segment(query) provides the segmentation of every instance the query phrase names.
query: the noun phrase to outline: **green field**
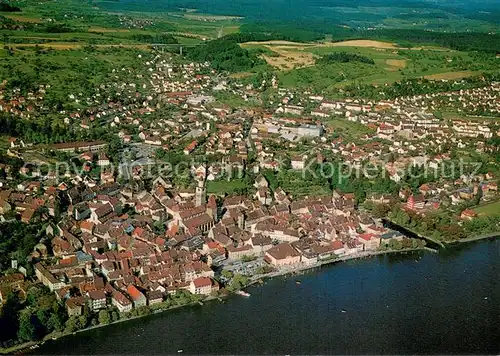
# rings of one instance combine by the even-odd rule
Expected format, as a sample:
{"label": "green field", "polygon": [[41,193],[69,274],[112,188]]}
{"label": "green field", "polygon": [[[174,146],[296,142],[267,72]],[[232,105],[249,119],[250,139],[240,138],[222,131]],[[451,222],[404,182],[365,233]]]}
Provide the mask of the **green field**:
{"label": "green field", "polygon": [[432,1],[393,1],[389,0],[372,2],[364,0],[357,0],[347,1],[339,0],[334,2],[314,1],[305,2],[301,1],[290,2],[257,0],[251,1],[209,2],[201,0],[193,0],[188,3],[182,0],[154,0],[154,8],[143,6],[144,0],[111,1],[103,0],[93,0],[91,3],[107,12],[128,12],[169,13],[182,10],[184,17],[192,19],[202,18],[209,22],[215,22],[238,16],[247,19],[258,19],[262,22],[270,21],[290,23],[295,22],[297,27],[304,31],[328,31],[334,24],[352,28],[371,28],[382,27],[386,28],[425,29],[443,31],[467,31],[473,29],[478,29],[482,31],[495,31],[498,27],[498,14],[494,10],[493,1],[485,1],[463,2],[449,0],[440,2]]}
{"label": "green field", "polygon": [[[104,73],[113,64],[133,65],[136,51],[148,51],[151,43],[169,39],[190,47],[221,36],[258,29],[246,16],[238,17],[239,12],[220,13],[228,4],[223,4],[211,14],[203,6],[190,9],[181,8],[167,1],[158,1],[153,12],[149,9],[144,9],[138,1],[118,2],[96,0],[82,3],[76,0],[48,1],[41,3],[34,0],[11,0],[23,10],[13,13],[1,13],[0,18],[4,23],[0,32],[4,49],[0,49],[0,76],[4,79],[23,80],[29,83],[46,79],[50,85],[63,85],[62,91],[77,90],[70,86],[65,87],[69,75],[76,75],[75,88],[84,84],[78,78],[86,72],[90,78],[89,85],[102,82]],[[339,42],[343,34],[348,37],[351,27],[336,25],[333,29],[339,33],[325,40],[304,43],[266,44],[260,42],[241,45],[255,61],[253,66],[232,66],[230,62],[222,68],[238,68],[234,78],[247,78],[247,82],[251,82],[262,73],[275,73],[281,87],[311,89],[335,97],[342,88],[368,84],[381,85],[414,78],[443,79],[456,79],[497,71],[499,62],[494,53],[462,52],[427,43],[425,39],[415,43],[405,42],[407,33],[394,43],[384,42],[371,46],[354,46],[346,42]],[[392,23],[407,29],[407,21],[432,23],[431,19],[436,18],[442,23],[445,17],[452,24],[458,19],[442,11],[419,10],[417,14],[410,8],[393,9],[380,7],[326,7],[321,9],[334,17],[338,16],[347,18],[351,21]],[[373,60],[374,64],[353,61],[315,64],[318,59],[326,55],[341,52],[367,57]],[[247,104],[230,97],[220,99],[221,103],[247,106]],[[299,34],[305,29],[279,24],[279,31],[294,31]],[[95,62],[98,68],[80,70],[85,61]],[[90,46],[99,53],[93,53],[86,50]],[[307,30],[322,33],[319,28]],[[175,44],[170,49],[177,52],[178,48]],[[262,30],[267,32],[269,27],[263,25]],[[277,4],[269,3],[270,8]]]}
{"label": "green field", "polygon": [[489,216],[500,215],[500,201],[497,201],[492,203],[478,207],[474,209],[473,210],[479,215],[485,216]]}
{"label": "green field", "polygon": [[[258,102],[252,99],[246,101],[241,97],[235,94],[228,92],[221,92],[223,91],[215,93],[216,103],[230,106],[231,107],[245,108],[250,107],[255,107],[260,106]],[[215,107],[220,105],[214,104]]]}
{"label": "green field", "polygon": [[[64,105],[75,105],[68,103],[68,95],[81,93],[88,96],[95,93],[95,87],[103,83],[109,83],[113,70],[125,66],[138,73],[143,73],[147,71],[137,59],[139,54],[146,58],[148,51],[134,48],[100,48],[96,49],[88,48],[65,50],[55,50],[44,48],[27,47],[29,48],[16,48],[9,55],[6,50],[0,50],[0,78],[7,79],[12,86],[21,86],[27,89],[37,87],[37,83],[49,84],[58,89],[50,91],[48,99],[60,102]],[[119,77],[129,75],[118,72],[114,75]]]}
{"label": "green field", "polygon": [[344,118],[333,118],[322,121],[326,127],[333,129],[333,133],[338,134],[345,137],[349,137],[355,139],[359,139],[363,137],[367,134],[373,134],[374,130],[371,129],[365,125],[357,122],[349,121]]}
{"label": "green field", "polygon": [[[173,11],[159,11],[151,12],[143,6],[129,7],[125,4],[97,0],[90,2],[83,2],[75,0],[51,1],[40,2],[33,0],[18,1],[10,1],[21,8],[22,12],[0,12],[0,17],[8,26],[0,26],[4,43],[39,43],[55,41],[60,42],[81,42],[97,44],[137,43],[135,35],[171,34],[183,38],[196,39],[196,43],[234,33],[239,31],[240,18],[227,16],[214,16],[202,14],[191,15],[177,9]],[[44,31],[45,27],[54,24],[65,24],[71,31]],[[17,26],[21,24],[25,27],[21,32]],[[15,25],[10,30],[9,25]]]}
{"label": "green field", "polygon": [[207,194],[234,194],[242,190],[250,188],[249,183],[239,179],[228,181],[223,180],[215,181],[207,181]]}
{"label": "green field", "polygon": [[0,135],[0,150],[5,151],[10,147],[10,145],[9,140],[8,142],[9,137],[4,135]]}
{"label": "green field", "polygon": [[[53,49],[79,49],[87,45],[106,46],[120,45],[144,49],[148,42],[140,37],[171,34],[180,44],[195,45],[218,37],[258,28],[243,12],[252,13],[254,9],[242,7],[236,11],[230,9],[236,4],[220,4],[209,11],[205,3],[187,10],[174,2],[161,0],[155,2],[155,9],[146,8],[137,0],[122,2],[95,0],[91,2],[72,0],[38,2],[34,0],[11,0],[23,10],[13,13],[1,13],[7,23],[0,31],[4,45],[17,50],[23,44],[38,45]],[[498,70],[498,62],[494,54],[466,53],[433,46],[423,46],[423,50],[409,49],[405,47],[417,45],[401,39],[395,48],[354,47],[344,46],[336,47],[310,42],[289,46],[281,51],[273,46],[251,45],[246,48],[278,61],[283,66],[277,75],[283,87],[311,87],[327,93],[331,89],[360,84],[386,84],[410,78],[453,79],[480,74],[481,72]],[[319,9],[322,15],[336,20],[332,23],[330,39],[336,41],[351,30],[350,24],[366,25],[376,23],[399,28],[421,28],[426,24],[434,31],[433,24],[450,31],[466,24],[482,30],[492,30],[491,25],[485,14],[483,20],[451,14],[444,9],[439,10],[423,7],[416,11],[412,8],[400,7],[367,6],[359,7],[332,6]],[[375,65],[357,62],[314,65],[314,59],[335,52],[355,53],[374,59]],[[307,30],[296,26],[291,33],[306,31],[328,34],[328,30],[317,25]],[[271,70],[268,66],[258,65],[245,74]],[[292,24],[284,25],[280,23],[277,31],[290,31]],[[48,30],[53,25],[65,26],[65,31]],[[266,16],[273,15],[272,10],[277,4],[270,2],[266,5],[270,9]],[[285,19],[287,12],[274,14]],[[332,24],[338,20],[344,22],[341,26]],[[268,33],[268,25],[263,25],[262,30]],[[19,24],[24,26],[23,31],[18,28]],[[299,12],[303,10],[290,9]]]}
{"label": "green field", "polygon": [[322,64],[318,64],[304,68],[298,68],[288,71],[281,71],[278,76],[283,86],[288,87],[313,87],[320,90],[327,90],[332,87],[341,87],[354,84],[385,84],[411,78],[448,79],[458,79],[479,74],[485,71],[494,71],[498,69],[498,59],[493,55],[462,52],[445,49],[399,49],[370,48],[358,47],[336,47],[305,46],[297,48],[297,52],[304,52],[311,53],[315,58],[337,52],[353,53],[373,59],[375,65],[357,62]]}

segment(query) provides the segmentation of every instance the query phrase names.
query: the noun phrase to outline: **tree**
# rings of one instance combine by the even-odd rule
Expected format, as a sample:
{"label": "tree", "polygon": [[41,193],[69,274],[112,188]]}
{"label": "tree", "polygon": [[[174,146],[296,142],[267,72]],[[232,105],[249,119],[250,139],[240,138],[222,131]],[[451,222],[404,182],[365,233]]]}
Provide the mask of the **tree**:
{"label": "tree", "polygon": [[78,324],[78,317],[74,316],[71,316],[66,322],[65,327],[66,325],[66,331],[71,332],[73,332],[79,329]]}
{"label": "tree", "polygon": [[388,245],[390,249],[397,250],[398,250],[402,249],[403,245],[401,241],[391,238],[389,241]]}
{"label": "tree", "polygon": [[433,238],[433,239],[438,241],[440,240],[442,236],[440,232],[436,230],[431,234],[431,238]]}
{"label": "tree", "polygon": [[375,217],[380,218],[386,217],[388,212],[392,209],[391,208],[388,204],[376,204],[373,210],[372,209],[372,213]]}
{"label": "tree", "polygon": [[264,267],[261,266],[256,269],[256,274],[264,274],[265,272],[265,271]]}
{"label": "tree", "polygon": [[111,322],[115,322],[119,320],[120,318],[120,314],[116,311],[118,310],[112,310],[111,315]]}
{"label": "tree", "polygon": [[333,53],[323,56],[316,60],[316,64],[326,64],[340,62],[340,63],[355,62],[359,62],[369,64],[375,64],[374,60],[368,57],[356,54],[344,52],[340,52],[336,53]]}
{"label": "tree", "polygon": [[243,255],[241,258],[242,262],[249,262],[254,260],[257,259],[257,256],[253,255]]}
{"label": "tree", "polygon": [[111,320],[109,312],[106,310],[100,310],[99,313],[98,318],[99,324],[109,324]]}
{"label": "tree", "polygon": [[36,317],[38,320],[40,324],[40,325],[43,329],[47,330],[48,321],[51,315],[50,312],[50,310],[48,309],[42,308],[44,309],[39,309],[36,313]]}
{"label": "tree", "polygon": [[151,310],[150,308],[146,306],[143,306],[136,309],[138,317],[139,316],[144,316],[149,315],[151,314]]}
{"label": "tree", "polygon": [[455,225],[450,225],[442,227],[443,235],[444,233],[445,237],[451,240],[457,240],[467,237],[463,228],[457,224],[458,225],[453,224]]}
{"label": "tree", "polygon": [[483,192],[481,186],[478,186],[477,192],[474,199],[474,204],[477,205],[479,204],[482,198],[483,194]]}
{"label": "tree", "polygon": [[45,286],[37,287],[39,286],[33,286],[28,290],[27,295],[26,301],[29,306],[34,307],[38,305],[40,301],[41,300],[48,296],[52,296],[52,293],[51,293],[49,288]]}
{"label": "tree", "polygon": [[61,332],[64,328],[63,319],[56,313],[52,313],[54,314],[51,314],[47,322],[47,327],[49,331],[54,331]]}
{"label": "tree", "polygon": [[4,304],[0,310],[0,330],[2,331],[0,334],[0,341],[6,341],[15,338],[18,331],[18,327],[19,323],[18,316],[19,310],[21,309],[21,305],[19,301],[18,295],[14,293],[10,293],[7,297]]}
{"label": "tree", "polygon": [[86,326],[87,322],[86,316],[82,315],[80,316],[73,316],[69,318],[66,322],[66,331],[70,332],[74,332],[78,330],[82,329]]}
{"label": "tree", "polygon": [[123,144],[122,140],[115,136],[114,136],[108,141],[107,152],[108,156],[112,161],[116,163],[119,159],[119,154],[120,152],[123,148]]}
{"label": "tree", "polygon": [[228,285],[228,289],[230,292],[239,290],[246,286],[248,283],[248,278],[240,274],[235,274],[229,286]]}
{"label": "tree", "polygon": [[154,232],[161,235],[165,233],[166,229],[166,224],[161,221],[157,221],[153,223],[154,231]]}
{"label": "tree", "polygon": [[21,311],[19,318],[19,325],[18,338],[22,341],[30,341],[35,339],[36,335],[36,329],[35,325],[36,325],[35,317],[29,309],[24,309],[26,310]]}

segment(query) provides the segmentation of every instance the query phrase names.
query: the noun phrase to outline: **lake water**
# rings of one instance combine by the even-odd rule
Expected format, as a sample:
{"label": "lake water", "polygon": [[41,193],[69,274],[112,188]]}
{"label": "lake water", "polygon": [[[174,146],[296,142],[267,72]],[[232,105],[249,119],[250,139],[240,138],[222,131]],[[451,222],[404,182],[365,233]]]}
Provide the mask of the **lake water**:
{"label": "lake water", "polygon": [[261,286],[249,288],[250,298],[232,296],[224,303],[215,301],[199,306],[181,309],[85,332],[44,344],[37,352],[47,354],[155,354],[176,353],[180,349],[189,354],[337,354],[468,353],[500,353],[500,241],[486,241],[447,250],[439,254],[425,253],[384,256],[336,264],[311,271],[299,276],[282,277],[267,281]]}

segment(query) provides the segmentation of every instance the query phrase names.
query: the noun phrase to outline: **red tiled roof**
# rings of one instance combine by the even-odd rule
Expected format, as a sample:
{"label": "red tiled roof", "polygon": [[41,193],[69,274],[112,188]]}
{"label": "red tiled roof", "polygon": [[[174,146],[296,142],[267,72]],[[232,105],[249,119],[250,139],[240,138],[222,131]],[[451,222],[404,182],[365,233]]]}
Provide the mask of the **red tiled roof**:
{"label": "red tiled roof", "polygon": [[105,293],[103,290],[93,290],[88,292],[89,297],[94,300],[101,300],[106,298]]}
{"label": "red tiled roof", "polygon": [[462,215],[470,217],[474,217],[478,215],[474,212],[474,211],[470,209],[468,209],[464,210],[461,214]]}
{"label": "red tiled roof", "polygon": [[200,277],[193,280],[193,281],[195,288],[200,288],[210,286],[212,285],[212,282],[210,278],[206,277]]}
{"label": "red tiled roof", "polygon": [[273,247],[266,252],[277,260],[283,259],[291,257],[296,257],[301,255],[288,243],[282,243]]}
{"label": "red tiled roof", "polygon": [[375,235],[370,233],[359,234],[360,238],[361,238],[366,241],[370,241]]}
{"label": "red tiled roof", "polygon": [[133,285],[129,285],[127,288],[127,292],[132,299],[133,301],[141,299],[144,295]]}
{"label": "red tiled roof", "polygon": [[80,228],[83,229],[90,231],[92,231],[94,227],[94,223],[93,223],[89,221],[82,221],[80,224]]}
{"label": "red tiled roof", "polygon": [[333,240],[332,246],[334,250],[338,250],[344,247],[342,241],[336,240],[334,242]]}

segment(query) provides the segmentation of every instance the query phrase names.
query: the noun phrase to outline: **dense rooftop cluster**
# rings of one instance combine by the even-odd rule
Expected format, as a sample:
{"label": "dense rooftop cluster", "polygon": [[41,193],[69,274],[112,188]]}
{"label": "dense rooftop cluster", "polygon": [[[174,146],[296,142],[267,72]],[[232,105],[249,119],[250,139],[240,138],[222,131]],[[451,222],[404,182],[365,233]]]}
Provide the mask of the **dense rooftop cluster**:
{"label": "dense rooftop cluster", "polygon": [[[115,70],[130,73],[129,80],[121,80],[100,86],[91,98],[69,92],[69,100],[80,106],[73,111],[57,112],[67,129],[82,132],[104,127],[118,143],[97,139],[43,145],[16,137],[11,138],[7,154],[26,163],[21,167],[9,162],[1,164],[0,212],[3,222],[18,218],[23,222],[43,225],[44,235],[27,258],[34,266],[37,279],[64,301],[69,316],[82,315],[85,305],[94,311],[113,306],[121,312],[160,302],[181,291],[207,296],[230,284],[230,278],[220,278],[221,271],[238,269],[242,274],[262,276],[266,271],[240,267],[252,259],[254,266],[272,266],[267,271],[285,271],[298,266],[314,266],[336,259],[362,255],[396,241],[409,248],[416,243],[383,226],[377,214],[358,208],[365,201],[375,204],[391,204],[409,212],[420,214],[475,200],[481,189],[480,201],[496,198],[498,183],[495,173],[463,172],[457,175],[421,182],[408,177],[409,170],[425,167],[437,171],[453,159],[449,146],[483,152],[493,149],[489,140],[498,136],[498,128],[488,119],[443,118],[433,112],[437,107],[472,113],[498,114],[498,83],[483,88],[378,101],[356,99],[330,100],[317,93],[298,93],[284,89],[273,79],[273,94],[265,99],[261,97],[262,86],[257,89],[216,72],[206,63],[178,63],[173,56],[158,53],[150,58],[138,58],[146,69],[144,74],[123,68]],[[295,191],[289,183],[311,167],[335,162],[359,169],[370,162],[388,174],[383,182],[395,190],[370,192],[362,199],[355,193],[336,186],[333,179],[319,179],[313,184],[323,184],[328,194],[308,188],[307,173],[301,191]],[[43,112],[45,87],[21,97],[16,90],[2,98],[0,109],[26,119]],[[23,275],[3,280],[2,297],[9,290],[22,288]],[[51,156],[76,164],[73,168],[56,171]],[[467,209],[457,218],[464,220],[474,219],[475,214]],[[157,168],[164,163],[172,164],[166,175]],[[224,102],[223,97],[236,98],[242,106]]]}

